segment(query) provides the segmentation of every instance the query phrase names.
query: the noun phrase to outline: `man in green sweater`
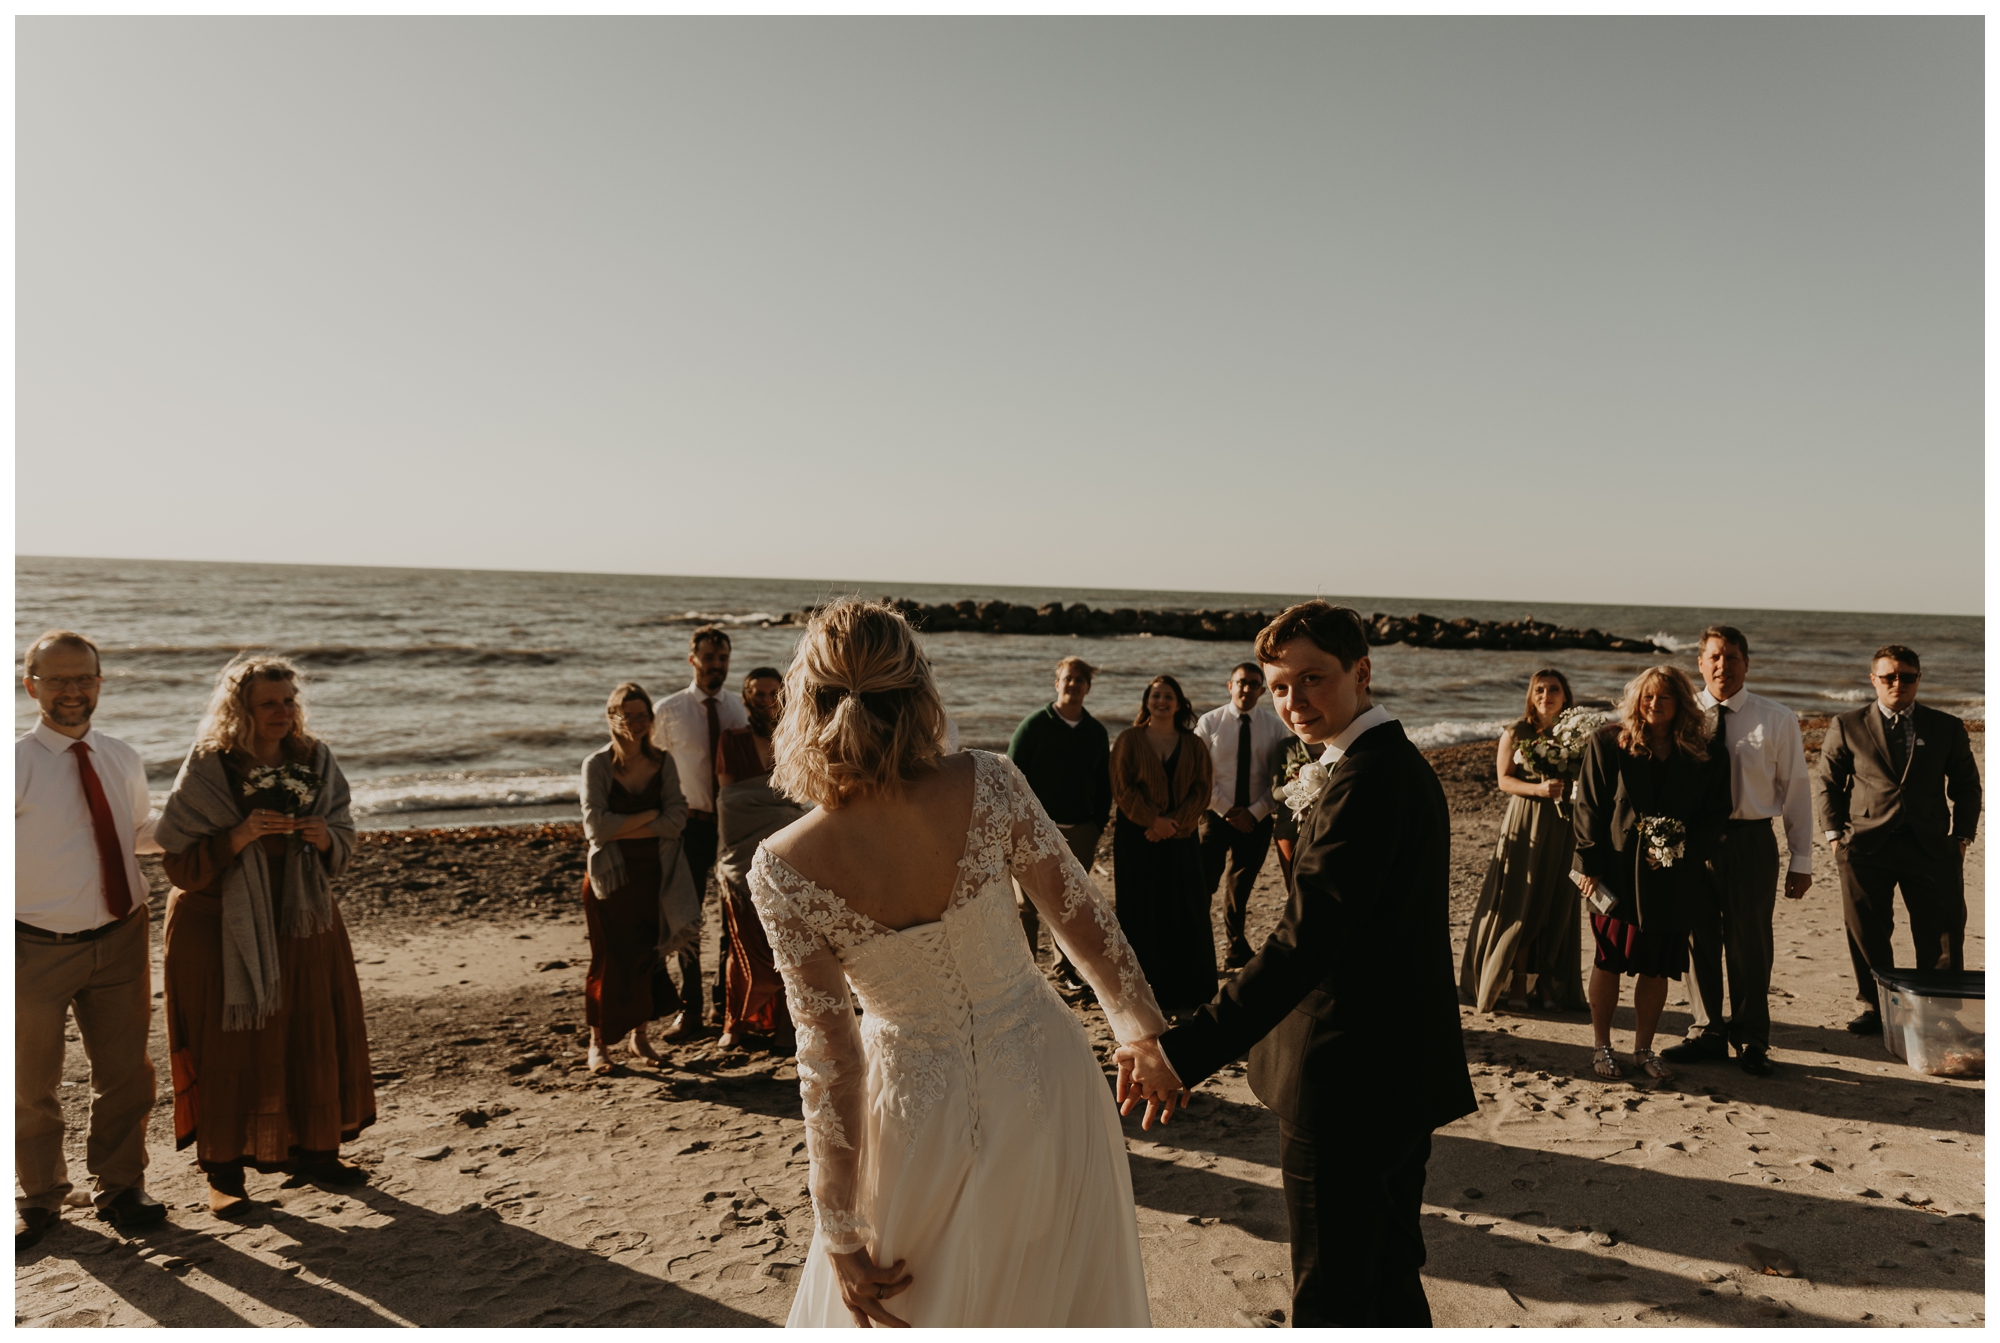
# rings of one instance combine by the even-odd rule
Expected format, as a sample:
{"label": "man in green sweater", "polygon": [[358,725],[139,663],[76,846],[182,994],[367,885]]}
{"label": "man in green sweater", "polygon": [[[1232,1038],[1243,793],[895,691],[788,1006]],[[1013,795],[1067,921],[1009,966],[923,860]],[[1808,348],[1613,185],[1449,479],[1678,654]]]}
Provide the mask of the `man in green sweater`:
{"label": "man in green sweater", "polygon": [[[1095,669],[1081,658],[1067,657],[1056,665],[1054,700],[1022,721],[1011,737],[1007,754],[1023,774],[1083,868],[1089,870],[1112,807],[1109,767],[1108,731],[1082,707],[1091,687]],[[1016,900],[1032,954],[1039,944],[1039,919],[1035,908],[1016,884]],[[1066,993],[1089,991],[1058,948],[1057,982]]]}

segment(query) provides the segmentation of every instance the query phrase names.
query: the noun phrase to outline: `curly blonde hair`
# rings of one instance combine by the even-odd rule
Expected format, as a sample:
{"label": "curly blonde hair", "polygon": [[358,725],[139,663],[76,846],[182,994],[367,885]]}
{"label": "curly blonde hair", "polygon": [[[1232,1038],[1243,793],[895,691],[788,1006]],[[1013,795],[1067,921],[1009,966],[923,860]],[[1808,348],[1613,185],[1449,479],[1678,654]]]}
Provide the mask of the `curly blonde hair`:
{"label": "curly blonde hair", "polygon": [[893,789],[938,765],[945,753],[945,714],[931,671],[906,618],[889,606],[850,598],[839,600],[813,614],[785,677],[781,713],[773,736],[775,788],[792,799],[834,809],[856,796]]}
{"label": "curly blonde hair", "polygon": [[277,655],[241,653],[222,668],[196,734],[195,750],[223,754],[249,750],[256,734],[249,707],[252,686],[259,681],[287,681],[299,689],[299,702],[293,728],[285,744],[296,753],[303,754],[317,743],[307,729],[307,713],[303,687],[303,673],[290,661]]}
{"label": "curly blonde hair", "polygon": [[1676,706],[1670,734],[1675,749],[1697,760],[1708,760],[1708,744],[1712,729],[1698,702],[1692,682],[1677,666],[1660,665],[1646,669],[1626,685],[1617,709],[1618,745],[1636,758],[1651,755],[1639,706],[1641,698],[1655,683],[1664,686]]}

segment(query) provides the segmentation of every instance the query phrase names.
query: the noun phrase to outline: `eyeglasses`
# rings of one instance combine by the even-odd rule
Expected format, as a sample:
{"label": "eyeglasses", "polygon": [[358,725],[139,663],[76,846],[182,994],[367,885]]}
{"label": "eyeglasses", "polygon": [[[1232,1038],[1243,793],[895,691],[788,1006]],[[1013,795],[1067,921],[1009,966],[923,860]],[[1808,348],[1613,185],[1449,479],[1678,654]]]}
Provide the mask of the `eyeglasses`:
{"label": "eyeglasses", "polygon": [[1899,671],[1886,674],[1877,674],[1872,678],[1885,685],[1894,686],[1902,683],[1915,684],[1921,679],[1921,672],[1911,671],[1907,672]]}
{"label": "eyeglasses", "polygon": [[31,673],[30,678],[45,688],[61,692],[85,690],[100,683],[102,679],[101,675],[49,677]]}

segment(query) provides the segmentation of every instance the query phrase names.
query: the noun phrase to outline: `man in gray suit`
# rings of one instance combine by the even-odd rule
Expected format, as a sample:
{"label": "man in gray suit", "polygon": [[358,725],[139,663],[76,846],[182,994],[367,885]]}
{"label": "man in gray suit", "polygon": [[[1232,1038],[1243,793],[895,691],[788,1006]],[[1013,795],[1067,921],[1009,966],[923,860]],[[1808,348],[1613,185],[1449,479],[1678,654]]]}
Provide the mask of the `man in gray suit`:
{"label": "man in gray suit", "polygon": [[1910,922],[1919,969],[1962,970],[1966,913],[1961,860],[1975,833],[1983,790],[1964,722],[1955,716],[1916,703],[1921,672],[1917,653],[1893,643],[1875,652],[1871,672],[1876,702],[1833,719],[1826,733],[1813,783],[1819,821],[1840,873],[1850,954],[1863,1011],[1847,1025],[1856,1034],[1880,1034],[1881,1021],[1873,970],[1893,970],[1894,893],[1900,887]]}

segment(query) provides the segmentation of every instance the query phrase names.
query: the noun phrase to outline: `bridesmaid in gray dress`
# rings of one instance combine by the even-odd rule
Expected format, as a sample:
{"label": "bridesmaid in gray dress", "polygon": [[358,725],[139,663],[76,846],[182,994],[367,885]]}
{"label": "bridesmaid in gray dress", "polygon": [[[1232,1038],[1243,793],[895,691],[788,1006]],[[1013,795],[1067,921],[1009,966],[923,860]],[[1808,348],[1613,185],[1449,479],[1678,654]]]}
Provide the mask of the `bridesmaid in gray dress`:
{"label": "bridesmaid in gray dress", "polygon": [[1470,925],[1460,981],[1461,998],[1483,1012],[1494,1011],[1504,992],[1509,1009],[1528,1011],[1531,979],[1535,1006],[1552,1011],[1585,1010],[1581,972],[1582,914],[1576,888],[1569,877],[1574,849],[1573,824],[1558,808],[1570,784],[1569,779],[1532,780],[1514,758],[1517,744],[1549,729],[1574,698],[1562,672],[1546,668],[1531,676],[1523,718],[1501,736],[1497,758],[1498,786],[1510,796],[1500,838]]}

